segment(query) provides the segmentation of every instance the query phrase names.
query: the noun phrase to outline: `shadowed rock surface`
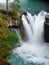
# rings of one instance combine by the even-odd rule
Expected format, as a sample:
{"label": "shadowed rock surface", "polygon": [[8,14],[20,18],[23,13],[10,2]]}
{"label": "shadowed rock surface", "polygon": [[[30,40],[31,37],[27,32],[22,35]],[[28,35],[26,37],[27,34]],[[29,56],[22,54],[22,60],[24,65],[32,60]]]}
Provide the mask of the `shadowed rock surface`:
{"label": "shadowed rock surface", "polygon": [[19,28],[19,25],[11,25],[13,26],[9,26],[9,28]]}
{"label": "shadowed rock surface", "polygon": [[49,15],[46,15],[45,19],[46,19],[45,23],[44,24],[44,38],[46,42],[49,42]]}

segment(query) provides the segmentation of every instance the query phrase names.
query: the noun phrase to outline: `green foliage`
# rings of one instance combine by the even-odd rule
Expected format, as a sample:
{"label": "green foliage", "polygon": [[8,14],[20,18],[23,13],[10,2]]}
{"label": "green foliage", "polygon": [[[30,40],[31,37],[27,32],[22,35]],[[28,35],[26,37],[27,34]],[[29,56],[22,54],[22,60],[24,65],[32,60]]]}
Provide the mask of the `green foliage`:
{"label": "green foliage", "polygon": [[11,7],[12,11],[16,14],[14,14],[14,18],[17,20],[19,20],[19,13],[20,9],[19,0],[15,0],[11,3]]}
{"label": "green foliage", "polygon": [[8,35],[7,41],[11,43],[15,43],[18,42],[19,39],[17,35],[13,33],[9,30],[5,31],[9,34]]}
{"label": "green foliage", "polygon": [[[12,51],[11,51],[13,48],[12,44],[15,43],[17,43],[19,39],[17,35],[16,34],[11,32],[8,28],[8,26],[4,19],[6,19],[6,14],[1,14],[0,12],[0,64],[3,65],[12,65],[5,60],[2,58],[8,58],[6,57],[10,55]],[[19,1],[17,0],[15,0],[13,3],[11,3],[12,7],[10,8],[13,8],[9,10],[13,13],[14,13],[13,17],[12,15],[10,16],[9,14],[9,18],[11,18],[13,23],[13,21],[16,22],[14,21],[19,20],[19,13],[20,7],[17,3],[16,5],[15,2],[16,1],[19,3]],[[1,3],[0,6],[1,8]],[[1,61],[1,59],[2,59],[2,60]]]}
{"label": "green foliage", "polygon": [[1,4],[0,2],[0,6],[1,8]]}
{"label": "green foliage", "polygon": [[8,28],[8,26],[6,22],[1,18],[3,17],[0,17],[0,57],[6,58],[11,52],[12,48],[12,44],[10,43],[16,43],[18,40],[18,36],[10,31]]}
{"label": "green foliage", "polygon": [[0,57],[5,58],[8,56],[9,56],[11,49],[12,51],[12,46],[7,42],[3,41],[5,42],[0,43]]}

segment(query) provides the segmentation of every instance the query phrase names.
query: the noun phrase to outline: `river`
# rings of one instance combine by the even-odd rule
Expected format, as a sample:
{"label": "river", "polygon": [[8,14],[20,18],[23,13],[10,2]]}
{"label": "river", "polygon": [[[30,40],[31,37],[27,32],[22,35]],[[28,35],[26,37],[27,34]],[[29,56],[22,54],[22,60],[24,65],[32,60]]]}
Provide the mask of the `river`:
{"label": "river", "polygon": [[41,11],[41,10],[45,10],[48,11],[49,7],[49,3],[47,2],[46,2],[39,0],[20,0],[20,4],[22,12],[23,11],[27,11],[31,13],[37,13]]}

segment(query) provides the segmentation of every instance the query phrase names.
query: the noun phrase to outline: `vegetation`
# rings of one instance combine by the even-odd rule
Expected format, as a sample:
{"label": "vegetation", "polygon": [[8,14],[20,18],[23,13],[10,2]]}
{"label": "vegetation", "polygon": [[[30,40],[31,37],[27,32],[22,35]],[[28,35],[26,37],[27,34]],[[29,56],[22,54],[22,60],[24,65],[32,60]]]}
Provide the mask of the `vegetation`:
{"label": "vegetation", "polygon": [[[3,65],[12,65],[6,61],[8,55],[9,56],[10,55],[12,51],[11,51],[13,48],[12,44],[15,43],[17,43],[19,39],[17,35],[16,34],[11,32],[8,27],[8,25],[6,21],[6,17],[7,17],[5,13],[7,12],[2,12],[4,13],[0,13],[0,64]],[[10,2],[10,6],[9,9],[10,7],[9,12],[14,13],[10,15],[9,13],[9,19],[11,19],[12,23],[17,23],[15,22],[19,20],[19,12],[20,8],[19,4],[19,0],[14,0],[11,4]],[[2,5],[1,3],[0,6]],[[14,14],[14,15],[13,16],[13,14]]]}
{"label": "vegetation", "polygon": [[[9,56],[11,53],[12,52],[11,50],[12,50],[13,46],[12,46],[12,43],[17,43],[19,39],[17,35],[11,32],[8,28],[7,22],[3,19],[3,14],[0,14],[0,58],[2,58],[3,61],[3,58],[7,58],[7,56]],[[4,64],[4,62],[2,61],[3,62],[3,65],[6,65],[6,64]],[[5,62],[8,62],[5,60]],[[0,59],[1,62],[1,59]],[[10,65],[10,64],[9,65]]]}
{"label": "vegetation", "polygon": [[[9,3],[8,4],[8,14],[9,12],[14,13],[10,15],[9,13],[8,17],[9,16],[10,19],[11,17],[12,23],[14,23],[15,25],[16,21],[19,21],[20,15],[20,9],[19,0],[14,0],[13,2]],[[3,9],[5,9],[6,12],[6,7],[5,3],[3,7],[3,4],[0,4],[1,9],[5,10]],[[6,14],[4,14],[5,18],[7,17]],[[1,5],[2,5],[2,6],[1,7]],[[3,11],[3,13],[4,13],[4,12]]]}
{"label": "vegetation", "polygon": [[18,40],[18,36],[10,31],[8,28],[8,26],[6,22],[1,18],[0,19],[0,57],[6,58],[6,56],[8,56],[10,52],[8,51],[11,51],[12,47],[12,44],[10,43],[16,43]]}
{"label": "vegetation", "polygon": [[15,23],[17,19],[18,22],[20,16],[19,15],[20,9],[19,0],[15,0],[10,4],[11,10],[10,11],[14,13],[14,16],[9,16],[12,18],[12,22]]}

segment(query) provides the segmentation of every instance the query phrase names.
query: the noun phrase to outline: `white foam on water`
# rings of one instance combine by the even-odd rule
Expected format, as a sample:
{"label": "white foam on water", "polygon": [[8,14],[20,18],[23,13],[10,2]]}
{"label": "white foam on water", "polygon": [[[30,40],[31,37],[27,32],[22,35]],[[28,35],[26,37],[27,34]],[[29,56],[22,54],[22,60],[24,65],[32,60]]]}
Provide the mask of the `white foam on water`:
{"label": "white foam on water", "polygon": [[44,63],[44,65],[49,65],[49,46],[44,45],[46,44],[42,45],[40,45],[28,44],[26,43],[20,47],[13,50],[15,52],[13,53],[18,53],[20,57],[21,57],[26,61],[32,62],[35,63]]}

